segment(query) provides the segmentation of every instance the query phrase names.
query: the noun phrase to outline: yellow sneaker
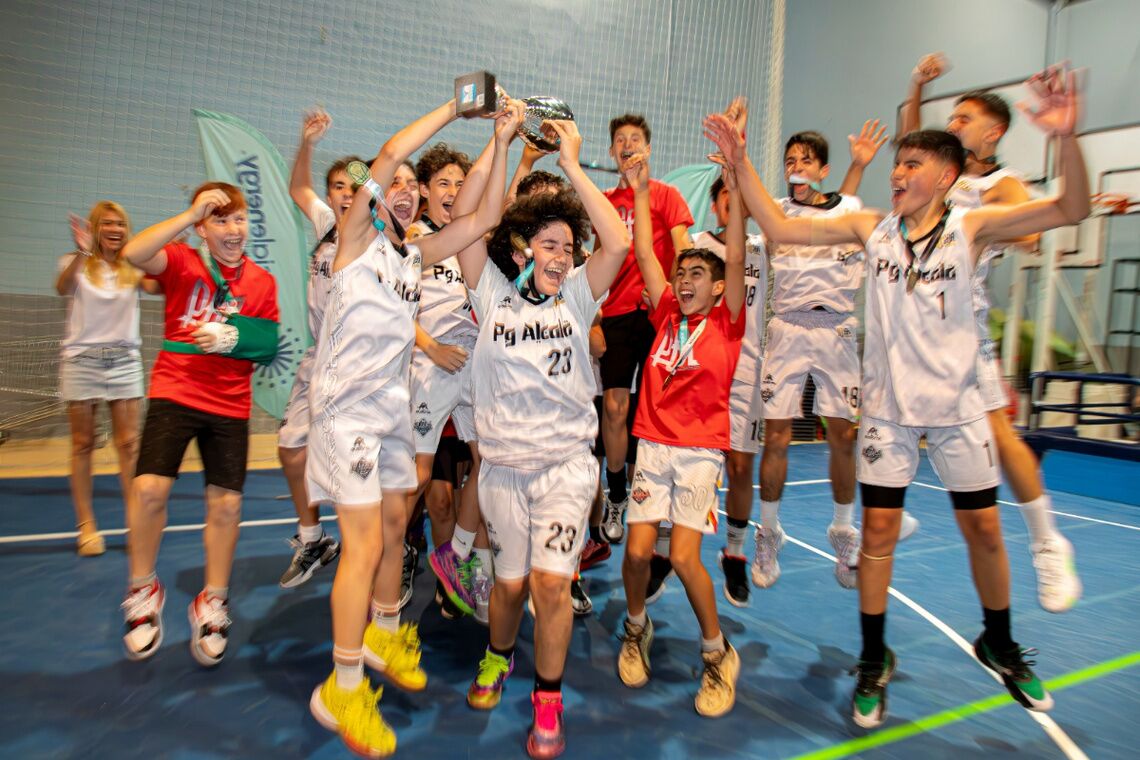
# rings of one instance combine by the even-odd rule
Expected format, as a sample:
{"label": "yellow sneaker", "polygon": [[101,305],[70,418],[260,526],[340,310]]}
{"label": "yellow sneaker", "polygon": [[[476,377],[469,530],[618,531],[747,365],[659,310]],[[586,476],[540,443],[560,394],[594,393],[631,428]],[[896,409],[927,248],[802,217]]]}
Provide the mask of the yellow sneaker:
{"label": "yellow sneaker", "polygon": [[396,737],[392,729],[383,719],[376,706],[382,694],[382,688],[372,689],[366,677],[356,689],[350,690],[337,687],[335,672],[313,691],[310,701],[310,710],[315,719],[326,729],[337,732],[350,750],[364,757],[381,758],[393,754],[396,748]]}
{"label": "yellow sneaker", "polygon": [[421,646],[417,625],[409,623],[402,623],[397,632],[392,633],[381,628],[371,621],[365,632],[363,644],[363,655],[365,664],[383,675],[396,686],[407,691],[421,691],[426,687],[427,675],[420,666],[421,654]]}

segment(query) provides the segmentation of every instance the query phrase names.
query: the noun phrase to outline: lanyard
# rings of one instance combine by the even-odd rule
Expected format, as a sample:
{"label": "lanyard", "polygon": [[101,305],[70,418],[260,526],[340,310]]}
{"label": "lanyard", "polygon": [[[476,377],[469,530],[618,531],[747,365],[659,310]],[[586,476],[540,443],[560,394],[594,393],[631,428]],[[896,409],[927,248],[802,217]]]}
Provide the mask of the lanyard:
{"label": "lanyard", "polygon": [[[230,293],[230,282],[224,278],[220,271],[219,265],[213,257],[204,247],[198,250],[199,255],[215,283],[216,289],[213,301],[213,309],[216,313],[226,301]],[[238,267],[238,273],[234,280],[239,280],[244,270],[244,253]]]}
{"label": "lanyard", "polygon": [[669,373],[662,385],[662,391],[666,389],[681,365],[692,351],[697,341],[703,332],[709,320],[709,315],[704,319],[690,335],[687,316],[682,315],[677,334],[677,343],[681,345],[677,358],[669,368]]}
{"label": "lanyard", "polygon": [[[907,239],[908,232],[905,221],[900,218],[900,232],[904,243],[908,261],[906,272],[906,291],[909,295],[913,291],[919,277],[919,270],[918,265],[927,259],[931,251],[937,244],[945,227],[950,211],[947,206],[944,211],[937,225],[928,233],[913,241]],[[928,241],[920,256],[915,253],[914,244],[923,242]]]}

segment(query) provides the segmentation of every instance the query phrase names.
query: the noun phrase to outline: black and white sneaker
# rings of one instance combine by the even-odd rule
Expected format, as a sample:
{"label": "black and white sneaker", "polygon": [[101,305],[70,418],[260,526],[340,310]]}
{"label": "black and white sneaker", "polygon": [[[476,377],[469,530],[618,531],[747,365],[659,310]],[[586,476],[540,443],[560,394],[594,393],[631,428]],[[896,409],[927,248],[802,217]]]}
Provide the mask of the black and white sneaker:
{"label": "black and white sneaker", "polygon": [[294,549],[294,555],[290,565],[279,580],[279,586],[283,588],[293,588],[304,583],[319,569],[335,560],[340,552],[339,542],[327,535],[322,535],[319,540],[305,544],[301,541],[298,534],[288,541]]}
{"label": "black and white sneaker", "polygon": [[413,546],[405,543],[404,548],[400,598],[398,604],[399,609],[402,610],[410,603],[413,593],[414,576],[418,563],[419,551]]}
{"label": "black and white sneaker", "polygon": [[724,577],[723,592],[726,599],[733,605],[737,607],[747,607],[749,603],[750,589],[747,570],[748,562],[747,557],[730,555],[722,551],[720,555],[720,562]]}
{"label": "black and white sneaker", "polygon": [[574,617],[584,617],[590,615],[593,609],[592,601],[585,591],[582,584],[581,579],[573,579],[570,586],[571,604]]}
{"label": "black and white sneaker", "polygon": [[654,553],[650,563],[650,577],[647,585],[646,596],[646,605],[650,605],[656,602],[664,592],[666,580],[674,574],[670,560],[664,556]]}

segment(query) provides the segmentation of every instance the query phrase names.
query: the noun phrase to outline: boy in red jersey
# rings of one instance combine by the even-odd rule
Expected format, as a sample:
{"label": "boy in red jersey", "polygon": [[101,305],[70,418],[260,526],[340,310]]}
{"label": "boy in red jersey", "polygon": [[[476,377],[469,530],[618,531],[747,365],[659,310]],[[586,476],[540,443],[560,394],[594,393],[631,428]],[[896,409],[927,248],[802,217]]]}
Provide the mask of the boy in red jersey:
{"label": "boy in red jersey", "polygon": [[[130,583],[124,606],[126,625],[124,643],[128,659],[150,658],[161,645],[164,587],[156,578],[155,565],[165,523],[168,497],[190,439],[198,440],[206,486],[205,565],[205,586],[190,605],[191,653],[201,665],[216,666],[224,656],[229,629],[228,585],[238,533],[247,459],[253,356],[244,351],[249,336],[227,321],[231,316],[253,317],[272,329],[279,318],[274,277],[243,254],[248,228],[246,201],[237,186],[212,181],[197,188],[190,208],[143,231],[126,245],[122,255],[161,284],[165,297],[165,342],[152,371],[148,408],[133,487],[137,498],[128,516]],[[191,225],[205,242],[200,252],[174,240]],[[260,338],[270,358],[277,345],[274,328]]]}
{"label": "boy in red jersey", "polygon": [[[717,718],[733,708],[740,658],[721,633],[712,582],[699,557],[702,534],[716,532],[717,480],[730,442],[729,391],[745,329],[744,224],[739,194],[732,173],[725,174],[732,195],[724,261],[708,249],[692,248],[679,254],[671,289],[662,265],[654,254],[649,226],[634,225],[635,251],[651,304],[650,320],[657,333],[642,376],[641,399],[632,432],[640,439],[628,511],[629,539],[622,571],[628,606],[618,663],[619,677],[629,688],[641,688],[648,680],[653,626],[646,613],[646,591],[658,525],[665,520],[673,523],[669,558],[687,593],[701,629],[704,671],[694,705],[699,714]],[[630,156],[622,165],[623,175],[634,191],[636,216],[650,213],[647,155]]]}

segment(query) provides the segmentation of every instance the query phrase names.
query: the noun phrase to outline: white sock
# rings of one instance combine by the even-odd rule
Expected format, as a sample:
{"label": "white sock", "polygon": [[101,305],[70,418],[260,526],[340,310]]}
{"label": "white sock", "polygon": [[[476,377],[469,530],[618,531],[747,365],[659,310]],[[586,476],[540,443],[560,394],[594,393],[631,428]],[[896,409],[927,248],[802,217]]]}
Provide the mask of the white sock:
{"label": "white sock", "polygon": [[372,606],[373,616],[373,623],[380,629],[391,633],[395,633],[399,630],[400,618],[400,612],[398,606],[387,607],[373,600]]}
{"label": "white sock", "polygon": [[726,531],[727,535],[726,548],[725,553],[731,556],[742,556],[744,553],[744,544],[747,537],[749,525],[745,519],[743,526],[737,526],[733,525],[733,518],[728,518]]}
{"label": "white sock", "polygon": [[156,572],[152,572],[145,576],[129,578],[129,588],[132,592],[152,585],[157,579]]}
{"label": "white sock", "polygon": [[834,512],[831,527],[847,527],[852,525],[854,510],[854,503],[842,504],[833,501]]}
{"label": "white sock", "polygon": [[658,533],[655,546],[655,551],[659,556],[668,557],[670,552],[670,545],[672,526],[664,524],[659,524],[658,529]]}
{"label": "white sock", "polygon": [[780,506],[780,500],[770,501],[765,501],[761,500],[761,518],[760,520],[761,526],[768,530],[774,529],[779,526],[778,514]]}
{"label": "white sock", "polygon": [[639,615],[635,615],[627,610],[627,618],[631,624],[642,627],[644,627],[647,621],[647,610],[644,609]]}
{"label": "white sock", "polygon": [[229,589],[228,587],[216,587],[207,585],[204,588],[207,598],[213,597],[227,602]]}
{"label": "white sock", "polygon": [[364,679],[362,650],[346,650],[334,647],[334,666],[336,677],[336,683],[339,688],[349,690],[355,690]]}
{"label": "white sock", "polygon": [[460,560],[466,560],[469,556],[472,550],[475,537],[475,533],[464,529],[456,523],[451,541],[452,548]]}
{"label": "white sock", "polygon": [[487,548],[480,548],[476,547],[473,550],[481,565],[483,573],[489,578],[494,579],[493,558],[493,553],[491,549]]}
{"label": "white sock", "polygon": [[707,652],[717,652],[726,651],[725,641],[722,632],[712,639],[706,639],[702,638],[701,643],[701,649],[702,653]]}
{"label": "white sock", "polygon": [[305,544],[313,543],[321,539],[324,534],[323,528],[319,522],[315,525],[311,526],[302,525],[298,522],[298,536],[300,541]]}
{"label": "white sock", "polygon": [[1057,530],[1053,516],[1049,510],[1051,506],[1051,501],[1049,495],[1044,493],[1038,498],[1020,505],[1020,511],[1027,528],[1031,544],[1041,544],[1056,535]]}

